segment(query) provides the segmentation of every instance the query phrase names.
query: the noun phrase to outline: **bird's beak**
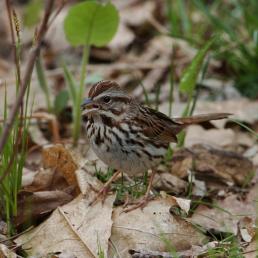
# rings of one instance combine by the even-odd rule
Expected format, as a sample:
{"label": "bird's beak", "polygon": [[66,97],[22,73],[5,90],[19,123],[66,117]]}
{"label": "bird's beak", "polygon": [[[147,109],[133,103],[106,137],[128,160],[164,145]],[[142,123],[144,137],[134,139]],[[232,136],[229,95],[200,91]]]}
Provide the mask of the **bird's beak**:
{"label": "bird's beak", "polygon": [[90,108],[93,102],[90,98],[86,98],[88,99],[84,99],[81,105],[81,108],[82,110]]}
{"label": "bird's beak", "polygon": [[83,101],[81,105],[82,114],[84,115],[88,115],[91,112],[98,110],[99,107],[92,99],[88,98],[84,100]]}

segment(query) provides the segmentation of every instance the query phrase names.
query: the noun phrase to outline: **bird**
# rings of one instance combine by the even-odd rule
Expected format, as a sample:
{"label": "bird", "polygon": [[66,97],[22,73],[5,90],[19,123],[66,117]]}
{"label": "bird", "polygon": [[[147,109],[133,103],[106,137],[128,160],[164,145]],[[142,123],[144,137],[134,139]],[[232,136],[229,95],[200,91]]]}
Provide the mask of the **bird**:
{"label": "bird", "polygon": [[101,160],[108,166],[116,170],[113,175],[98,193],[93,202],[95,202],[101,195],[105,196],[111,183],[118,177],[121,172],[125,172],[129,176],[139,175],[139,173],[144,173],[151,168],[152,172],[147,190],[145,196],[137,203],[124,211],[129,211],[141,207],[145,207],[149,200],[149,194],[155,173],[155,167],[163,160],[166,153],[171,142],[177,142],[177,134],[189,125],[207,121],[227,118],[231,114],[227,113],[214,113],[191,116],[192,117],[171,118],[160,112],[149,107],[143,105],[123,90],[117,82],[109,80],[104,80],[96,83],[91,87],[88,94],[88,98],[84,99],[81,105],[82,115],[82,119],[90,145],[97,156]]}

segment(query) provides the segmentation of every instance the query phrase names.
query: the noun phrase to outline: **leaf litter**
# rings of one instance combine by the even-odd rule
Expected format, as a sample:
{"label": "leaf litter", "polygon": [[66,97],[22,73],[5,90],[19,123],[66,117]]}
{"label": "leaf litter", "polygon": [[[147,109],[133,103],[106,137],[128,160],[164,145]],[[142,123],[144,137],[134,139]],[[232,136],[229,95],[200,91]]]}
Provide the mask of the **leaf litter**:
{"label": "leaf litter", "polygon": [[[138,210],[123,214],[121,207],[114,207],[115,195],[110,195],[104,204],[100,202],[93,206],[87,206],[94,195],[93,189],[100,189],[103,184],[95,176],[96,168],[106,172],[106,167],[89,152],[80,156],[81,149],[73,150],[69,145],[47,145],[53,141],[53,132],[47,121],[46,127],[42,128],[37,121],[33,122],[30,131],[32,145],[43,149],[43,153],[37,152],[43,159],[32,164],[35,156],[28,160],[23,177],[23,190],[19,197],[18,215],[16,219],[17,225],[22,226],[32,218],[36,219],[35,227],[14,240],[28,253],[36,257],[44,257],[51,255],[58,257],[59,252],[66,257],[98,257],[101,249],[107,258],[112,254],[116,257],[170,257],[166,243],[167,238],[180,257],[193,257],[207,254],[208,250],[219,246],[220,242],[209,235],[214,232],[218,235],[225,233],[232,233],[238,238],[246,252],[255,250],[255,219],[256,215],[255,204],[256,197],[258,156],[257,141],[245,132],[237,129],[228,121],[217,121],[207,125],[189,127],[186,134],[185,149],[175,151],[171,163],[163,165],[155,177],[154,187],[162,196],[150,202],[144,210]],[[166,80],[171,62],[171,56],[176,59],[175,76],[177,82],[186,66],[196,53],[195,49],[185,41],[162,35],[151,36],[146,42],[138,42],[142,32],[159,27],[163,19],[156,13],[160,5],[152,0],[142,4],[138,1],[128,1],[122,4],[120,27],[116,36],[106,49],[92,51],[92,58],[100,62],[96,65],[89,65],[90,74],[99,73],[100,77],[114,79],[121,83],[140,100],[144,100],[142,87],[136,87],[141,80],[153,103],[157,85],[162,84],[159,109],[164,113],[168,113],[169,84]],[[225,92],[226,100],[218,94],[218,102],[206,101],[207,91],[201,94],[196,106],[196,113],[219,112],[234,112],[234,117],[252,127],[257,123],[257,101],[250,101],[223,89],[232,87],[232,83],[219,81],[205,82],[212,91]],[[50,57],[48,63],[55,68],[46,72],[53,89],[60,87],[60,70],[54,65],[55,55],[61,54],[73,64],[78,63],[78,53],[69,52],[63,33],[63,20],[67,11],[63,8],[60,18],[56,19],[46,39],[49,46],[43,52]],[[0,62],[0,75],[7,83],[8,89],[12,89],[14,81],[10,74],[12,67],[1,55]],[[44,98],[33,74],[31,90],[35,96],[33,110],[37,111],[43,108]],[[174,94],[173,115],[180,116],[185,105],[181,101],[181,96]],[[1,244],[1,253],[12,258],[15,254]],[[217,61],[209,64],[209,72],[217,69],[221,64]],[[171,213],[172,207],[182,209],[185,213]],[[3,103],[4,87],[0,86],[0,102]],[[9,104],[14,97],[14,91],[8,90]],[[71,125],[61,123],[60,132]],[[162,190],[174,195],[162,195]],[[110,64],[101,64],[101,59]],[[87,142],[83,142],[84,147],[88,147]]]}

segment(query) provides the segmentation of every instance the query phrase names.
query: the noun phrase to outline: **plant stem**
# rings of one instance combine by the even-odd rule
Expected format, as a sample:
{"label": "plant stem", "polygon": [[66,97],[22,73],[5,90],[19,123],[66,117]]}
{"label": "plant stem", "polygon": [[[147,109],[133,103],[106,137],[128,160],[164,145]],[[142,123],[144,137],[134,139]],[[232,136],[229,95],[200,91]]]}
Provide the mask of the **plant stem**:
{"label": "plant stem", "polygon": [[84,89],[84,83],[86,78],[86,74],[87,66],[89,58],[89,54],[90,46],[87,44],[85,44],[83,50],[83,55],[81,69],[81,75],[79,89],[76,93],[77,93],[76,97],[76,101],[74,109],[74,120],[73,141],[73,145],[76,146],[79,138],[81,126],[81,111],[80,106],[82,101]]}
{"label": "plant stem", "polygon": [[174,66],[175,50],[173,44],[171,46],[172,53],[171,58],[170,71],[170,75],[169,80],[170,78],[169,84],[170,82],[169,95],[169,108],[168,113],[170,118],[172,114],[173,99],[174,87]]}
{"label": "plant stem", "polygon": [[51,112],[52,110],[52,106],[51,104],[49,90],[43,66],[42,61],[41,55],[40,54],[36,61],[36,67],[37,75],[40,86],[44,93],[47,106],[48,112]]}

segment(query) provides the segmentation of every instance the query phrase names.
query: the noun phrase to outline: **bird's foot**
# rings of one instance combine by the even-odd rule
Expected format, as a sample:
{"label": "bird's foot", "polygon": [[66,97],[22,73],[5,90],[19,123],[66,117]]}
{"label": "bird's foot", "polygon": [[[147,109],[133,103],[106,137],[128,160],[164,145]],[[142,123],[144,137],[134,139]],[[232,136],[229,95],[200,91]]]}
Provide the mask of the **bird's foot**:
{"label": "bird's foot", "polygon": [[[143,209],[148,203],[150,201],[154,199],[154,196],[150,196],[149,194],[147,195],[146,195],[142,198],[136,202],[131,205],[129,206],[131,207],[126,208],[125,204],[124,207],[123,212],[127,213],[128,212],[132,211],[138,208],[141,208],[142,211]],[[128,206],[128,203],[127,204]]]}
{"label": "bird's foot", "polygon": [[103,205],[105,201],[109,192],[111,183],[119,176],[120,172],[121,171],[116,171],[118,172],[115,172],[112,176],[104,185],[97,193],[97,194],[92,201],[91,201],[89,205],[90,205],[90,206],[94,204],[100,199],[102,202]]}
{"label": "bird's foot", "polygon": [[101,201],[103,205],[108,195],[110,188],[109,184],[108,186],[106,186],[104,185],[97,193],[93,200],[91,201],[89,205],[90,205],[90,206],[94,204],[99,200],[101,200]]}

